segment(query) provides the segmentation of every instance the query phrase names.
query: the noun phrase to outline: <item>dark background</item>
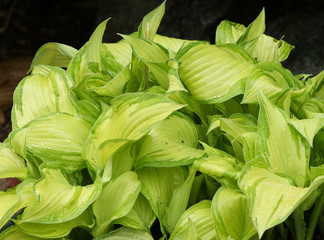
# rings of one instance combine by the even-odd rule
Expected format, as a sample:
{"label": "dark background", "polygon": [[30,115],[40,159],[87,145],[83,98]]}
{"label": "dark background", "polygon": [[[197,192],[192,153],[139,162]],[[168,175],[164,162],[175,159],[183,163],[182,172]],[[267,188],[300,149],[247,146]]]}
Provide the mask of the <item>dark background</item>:
{"label": "dark background", "polygon": [[[48,42],[58,42],[67,44],[78,49],[87,41],[98,24],[102,21],[110,17],[104,37],[104,42],[117,42],[120,38],[116,33],[128,34],[135,31],[145,15],[163,2],[159,0],[95,0],[91,1],[81,0],[0,0],[0,142],[4,139],[11,129],[10,120],[10,112],[12,101],[12,93],[19,80],[25,76],[33,56],[41,45]],[[279,39],[282,38],[296,47],[291,53],[290,57],[282,64],[296,74],[305,73],[316,74],[324,69],[324,1],[290,0],[188,0],[166,0],[166,12],[158,31],[159,34],[181,38],[203,40],[214,42],[216,26],[224,19],[241,23],[246,26],[253,21],[264,7],[266,15],[266,34]]]}
{"label": "dark background", "polygon": [[[215,30],[220,21],[225,19],[249,25],[265,6],[267,27],[266,33],[277,38],[283,37],[287,41],[296,46],[291,55],[291,62],[295,63],[287,66],[297,74],[302,72],[317,73],[324,68],[324,1],[319,0],[315,1],[287,0],[280,1],[274,0],[250,0],[246,1],[240,0],[166,0],[166,12],[159,29],[158,33],[174,37],[214,41]],[[92,32],[99,23],[108,17],[112,18],[108,24],[104,40],[106,42],[116,42],[119,38],[115,33],[130,33],[136,30],[143,16],[160,4],[162,0],[96,0],[92,1],[78,0],[16,0],[16,4],[6,31],[0,34],[0,61],[16,56],[32,56],[42,44],[52,41],[64,43],[79,48],[88,40]],[[0,0],[0,26],[4,21],[10,7],[14,0]]]}

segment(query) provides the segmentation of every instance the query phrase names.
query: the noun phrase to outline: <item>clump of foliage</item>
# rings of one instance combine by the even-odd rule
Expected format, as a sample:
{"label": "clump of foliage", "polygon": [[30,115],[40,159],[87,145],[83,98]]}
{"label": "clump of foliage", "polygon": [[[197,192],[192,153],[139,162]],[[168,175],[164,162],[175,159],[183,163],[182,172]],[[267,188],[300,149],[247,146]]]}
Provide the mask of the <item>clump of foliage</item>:
{"label": "clump of foliage", "polygon": [[265,10],[247,27],[230,21],[222,21],[216,31],[215,45],[205,41],[192,41],[161,36],[156,33],[164,12],[164,3],[144,17],[138,31],[129,35],[120,35],[123,39],[116,43],[101,43],[108,19],[101,23],[84,46],[78,50],[64,44],[47,43],[38,50],[31,65],[30,74],[21,81],[14,92],[12,114],[12,132],[0,146],[0,178],[18,178],[22,183],[0,194],[0,229],[20,210],[12,225],[0,234],[0,239],[151,239],[160,237],[164,239],[311,239],[324,236],[317,224],[323,223],[324,142],[324,71],[313,77],[307,74],[295,76],[280,64],[287,58],[293,46],[282,40],[277,40],[265,34]]}

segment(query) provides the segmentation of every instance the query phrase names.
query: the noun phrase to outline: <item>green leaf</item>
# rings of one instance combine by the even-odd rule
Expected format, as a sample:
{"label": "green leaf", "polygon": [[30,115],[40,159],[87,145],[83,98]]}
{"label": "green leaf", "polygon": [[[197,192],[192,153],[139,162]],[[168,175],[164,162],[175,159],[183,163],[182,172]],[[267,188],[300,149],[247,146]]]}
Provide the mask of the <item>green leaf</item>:
{"label": "green leaf", "polygon": [[87,67],[90,68],[92,72],[96,73],[100,71],[101,70],[101,66],[100,57],[101,56],[100,52],[103,35],[106,28],[106,24],[110,20],[108,19],[99,24],[91,36],[88,42],[85,54],[86,61],[87,63]]}
{"label": "green leaf", "polygon": [[88,68],[86,58],[86,51],[88,44],[87,42],[82,48],[81,47],[75,56],[74,56],[69,65],[67,69],[68,74],[69,74],[76,84],[79,84],[83,82],[86,76],[87,76],[92,73],[90,69]]}
{"label": "green leaf", "polygon": [[313,118],[309,119],[300,119],[295,118],[288,120],[288,123],[294,127],[307,141],[312,148],[313,146],[313,140],[317,132],[321,130],[324,126],[324,114],[320,115],[322,116],[319,115]]}
{"label": "green leaf", "polygon": [[261,91],[260,94],[260,111],[258,121],[258,127],[255,145],[257,156],[260,156],[270,167],[275,172],[285,174],[295,181],[298,186],[303,186],[307,180],[309,172],[308,165],[309,167],[310,146],[302,137],[287,121],[289,119],[286,114],[272,103],[270,101]]}
{"label": "green leaf", "polygon": [[146,231],[134,229],[126,227],[121,227],[117,229],[101,236],[94,238],[94,240],[123,240],[127,239],[146,240],[153,240],[152,236],[148,233]]}
{"label": "green leaf", "polygon": [[17,210],[17,204],[19,204],[19,197],[14,190],[9,189],[6,192],[0,191],[1,204],[0,209],[0,217],[1,215],[0,224],[0,230],[12,216],[15,212],[19,210],[19,207]]}
{"label": "green leaf", "polygon": [[264,32],[265,28],[265,10],[264,7],[256,19],[248,26],[244,32],[239,38],[237,41],[237,44],[241,44],[252,40],[260,36]]}
{"label": "green leaf", "polygon": [[154,167],[166,167],[186,165],[191,164],[196,160],[201,158],[205,155],[203,150],[197,149],[198,145],[198,131],[196,126],[191,119],[182,114],[174,113],[166,119],[153,127],[144,139],[142,143],[137,157],[136,168],[147,166]]}
{"label": "green leaf", "polygon": [[65,222],[59,223],[44,223],[22,222],[16,222],[19,228],[25,233],[32,236],[38,237],[42,239],[56,239],[60,238],[68,240],[70,239],[68,236],[72,229],[78,227],[88,228],[92,228],[95,224],[94,220],[93,215],[90,210],[85,210],[81,215],[71,220]]}
{"label": "green leaf", "polygon": [[20,225],[24,224],[28,226],[33,223],[48,224],[63,224],[63,223],[74,219],[82,214],[86,210],[89,205],[93,203],[100,193],[102,186],[101,179],[98,177],[94,183],[86,186],[75,186],[71,185],[61,171],[52,169],[43,168],[44,175],[34,186],[33,192],[34,190],[37,200],[37,204],[34,206],[29,206],[25,209],[21,219],[19,222]]}
{"label": "green leaf", "polygon": [[179,76],[185,86],[194,98],[203,103],[218,103],[223,102],[244,92],[246,79],[251,72],[254,66],[254,60],[235,45],[217,46],[205,44],[196,44],[184,53],[179,55],[177,59],[180,65],[179,68]]}
{"label": "green leaf", "polygon": [[[99,236],[107,232],[111,223],[115,220],[125,216],[130,212],[134,205],[139,194],[141,187],[141,183],[138,179],[136,173],[129,171],[124,173],[115,179],[107,183],[103,188],[98,198],[93,204],[93,210],[96,220],[96,225],[92,233],[95,237]],[[105,204],[108,202],[110,204]]]}
{"label": "green leaf", "polygon": [[109,160],[110,162],[111,160],[111,165],[108,164],[108,161],[104,171],[111,171],[111,179],[116,178],[125,172],[130,171],[134,168],[135,164],[136,157],[137,151],[136,145],[132,144],[126,144],[126,145],[122,147],[113,154]]}
{"label": "green leaf", "polygon": [[15,225],[8,228],[2,232],[1,232],[0,236],[0,240],[15,240],[19,239],[30,240],[43,240],[43,238],[40,238],[29,235],[25,233],[16,225]]}
{"label": "green leaf", "polygon": [[169,233],[172,233],[174,229],[176,224],[181,216],[185,211],[187,208],[188,203],[192,186],[194,178],[196,174],[196,170],[192,167],[190,167],[189,172],[187,179],[174,190],[170,203],[167,209],[167,211],[163,219],[162,218],[162,223],[165,227]]}
{"label": "green leaf", "polygon": [[123,68],[121,64],[117,62],[114,56],[102,42],[102,38],[105,30],[108,19],[97,26],[97,27],[91,36],[88,42],[82,47],[71,61],[68,67],[67,71],[74,80],[78,87],[78,88],[83,89],[84,85],[83,83],[86,78],[92,75],[97,74],[110,79],[112,74],[114,74]]}
{"label": "green leaf", "polygon": [[151,228],[154,221],[155,221],[156,217],[154,213],[148,200],[140,193],[133,207],[127,215],[114,221],[113,220],[113,224],[117,224],[135,229],[146,230],[144,231],[150,232],[150,228]]}
{"label": "green leaf", "polygon": [[129,35],[120,35],[127,41],[128,41],[132,48],[136,56],[143,60],[150,62],[154,62],[158,63],[165,62],[169,57],[169,55],[167,49],[160,45],[152,41],[145,39]]}
{"label": "green leaf", "polygon": [[192,221],[191,221],[189,217],[188,222],[188,227],[186,231],[185,238],[183,239],[190,240],[198,240],[196,228]]}
{"label": "green leaf", "polygon": [[23,159],[19,156],[6,144],[0,143],[0,179],[3,178],[15,178],[24,179],[28,177],[29,173],[25,163]]}
{"label": "green leaf", "polygon": [[263,34],[257,38],[253,40],[246,43],[244,43],[242,47],[250,54],[255,58],[260,61],[272,61],[281,62],[287,59],[292,49],[294,49],[294,46],[282,40],[278,40],[267,35]]}
{"label": "green leaf", "polygon": [[145,69],[145,65],[150,68],[153,74],[156,78],[159,84],[165,88],[167,88],[168,84],[168,76],[169,66],[165,62],[168,60],[169,56],[168,50],[162,46],[154,42],[148,40],[133,36],[129,35],[121,35],[124,39],[128,41],[131,46],[133,51],[132,72],[132,76],[135,76],[136,79],[132,79],[134,82],[137,79],[138,84],[143,84],[146,76],[147,79],[148,69]]}
{"label": "green leaf", "polygon": [[238,190],[236,189],[221,187],[216,193],[212,201],[212,205],[211,205],[213,221],[217,237],[217,239],[238,239],[247,240],[257,233],[257,232],[252,222],[248,204],[247,197]]}
{"label": "green leaf", "polygon": [[299,105],[298,103],[298,115],[302,118],[308,118],[310,119],[322,115],[324,111],[324,100],[323,100],[319,98],[312,98],[308,99]]}
{"label": "green leaf", "polygon": [[18,85],[14,93],[13,100],[12,119],[13,129],[20,128],[32,120],[36,118],[50,113],[59,112],[64,112],[76,115],[77,111],[70,98],[69,91],[73,84],[72,80],[64,70],[57,67],[43,66],[36,66],[32,74],[24,78]]}
{"label": "green leaf", "polygon": [[[10,135],[10,143],[17,152],[28,159],[31,158],[35,158],[41,161],[66,170],[67,171],[74,171],[79,170],[85,167],[86,163],[81,154],[83,150],[84,143],[87,138],[91,128],[91,122],[84,118],[63,113],[53,113],[55,114],[46,115],[38,118],[30,122],[21,129],[19,129]],[[18,146],[21,149],[17,149]]]}
{"label": "green leaf", "polygon": [[138,170],[137,171],[138,176],[142,183],[142,193],[150,203],[151,207],[156,215],[160,221],[162,229],[160,229],[164,232],[162,225],[162,220],[166,214],[175,189],[179,186],[185,181],[184,170],[180,167],[162,168],[164,167],[158,168],[145,167]]}
{"label": "green leaf", "polygon": [[213,223],[212,218],[211,205],[211,201],[208,200],[204,200],[192,206],[187,210],[184,213],[179,220],[175,227],[175,229],[171,235],[170,240],[184,239],[187,234],[188,225],[192,223],[195,227],[197,236],[197,239],[201,239],[208,240],[216,239],[216,234]]}
{"label": "green leaf", "polygon": [[33,59],[30,67],[28,72],[32,71],[36,65],[48,65],[62,67],[67,67],[72,58],[76,55],[77,51],[78,50],[70,46],[63,44],[54,42],[50,42],[41,46],[37,51]]}
{"label": "green leaf", "polygon": [[179,64],[175,59],[171,59],[167,61],[168,66],[170,67],[168,71],[168,79],[169,81],[167,93],[173,93],[171,92],[181,91],[188,92],[186,88],[184,86],[179,76],[178,70],[179,66]]}
{"label": "green leaf", "polygon": [[220,120],[220,124],[221,130],[232,136],[233,138],[238,140],[242,145],[244,142],[243,137],[244,139],[244,134],[250,132],[256,132],[257,128],[257,120],[252,116],[248,114],[244,114],[236,113],[227,118],[221,118]]}
{"label": "green leaf", "polygon": [[93,97],[88,93],[81,90],[77,88],[72,88],[71,95],[73,104],[75,105],[78,110],[79,115],[85,116],[89,118],[94,122],[96,121],[99,116],[102,112],[106,105],[99,99],[97,99]]}
{"label": "green leaf", "polygon": [[281,96],[282,92],[287,89],[291,89],[293,91],[297,91],[303,87],[301,82],[288,70],[282,67],[281,63],[267,61],[269,62],[262,62],[256,65],[247,80],[245,89],[244,96],[242,103],[258,103],[258,91],[260,90],[267,96],[272,100],[273,100]]}
{"label": "green leaf", "polygon": [[232,43],[236,43],[237,41],[244,32],[246,29],[246,27],[244,25],[226,20],[223,20],[217,27],[216,32],[216,36],[215,41],[217,45],[221,44]]}
{"label": "green leaf", "polygon": [[146,15],[144,17],[139,27],[138,28],[138,36],[149,40],[153,40],[161,21],[165,12],[165,0],[162,4]]}
{"label": "green leaf", "polygon": [[127,41],[125,40],[120,40],[119,42],[115,43],[103,43],[103,44],[114,57],[118,62],[124,66],[128,65],[131,61],[132,51],[131,47]]}
{"label": "green leaf", "polygon": [[111,101],[112,107],[101,116],[94,125],[84,153],[87,160],[90,165],[95,171],[99,170],[99,171],[103,170],[107,162],[107,158],[120,148],[129,142],[133,142],[138,140],[150,131],[152,127],[169,116],[173,112],[183,107],[183,105],[178,104],[161,95],[148,93],[129,93],[120,95]]}
{"label": "green leaf", "polygon": [[164,36],[157,34],[154,37],[153,41],[172,51],[175,53],[180,49],[185,42],[193,42],[189,40],[175,38]]}
{"label": "green leaf", "polygon": [[95,92],[99,95],[102,96],[115,97],[123,93],[126,85],[127,83],[131,78],[131,74],[130,70],[128,66],[124,68],[111,79],[109,80],[99,75],[99,76],[94,75],[89,77],[85,79],[85,85],[87,89]]}
{"label": "green leaf", "polygon": [[252,221],[258,232],[260,240],[265,231],[285,221],[292,212],[314,191],[324,182],[324,178],[323,176],[316,178],[307,188],[296,187],[290,179],[286,177],[278,175],[267,169],[265,166],[254,161],[250,161],[243,170],[239,184],[240,188],[247,197],[251,211]]}
{"label": "green leaf", "polygon": [[34,195],[32,191],[33,183],[34,185],[35,180],[29,179],[20,183],[17,187],[9,189],[6,192],[0,191],[1,204],[2,203],[0,207],[0,229],[17,213],[22,209],[27,206],[31,204],[36,200]]}
{"label": "green leaf", "polygon": [[242,163],[241,163],[235,158],[229,154],[225,152],[215,148],[213,148],[204,143],[203,145],[207,154],[209,156],[201,160],[194,161],[194,168],[203,173],[213,177],[219,182],[223,184],[231,186],[235,186],[240,173],[242,167]]}

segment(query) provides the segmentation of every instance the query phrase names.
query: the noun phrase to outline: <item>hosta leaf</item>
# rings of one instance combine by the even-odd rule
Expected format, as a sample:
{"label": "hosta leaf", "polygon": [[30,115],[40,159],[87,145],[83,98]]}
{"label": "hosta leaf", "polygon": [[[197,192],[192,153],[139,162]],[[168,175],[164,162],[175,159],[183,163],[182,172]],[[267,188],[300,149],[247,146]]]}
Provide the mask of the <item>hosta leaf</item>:
{"label": "hosta leaf", "polygon": [[319,98],[311,98],[300,104],[299,103],[298,115],[302,118],[308,118],[310,119],[322,115],[324,111],[324,100],[323,100]]}
{"label": "hosta leaf", "polygon": [[[68,171],[74,171],[85,167],[86,162],[81,156],[84,143],[90,131],[91,123],[87,119],[63,113],[56,113],[40,117],[32,121],[23,128],[12,133],[10,137],[10,143],[22,156],[27,157],[36,158],[53,166],[58,166]],[[17,149],[18,145],[21,149]]]}
{"label": "hosta leaf", "polygon": [[96,73],[100,71],[101,69],[100,52],[103,35],[106,28],[106,25],[109,19],[107,19],[99,24],[91,36],[88,42],[85,54],[86,61],[87,63],[87,67],[90,68],[92,72]]}
{"label": "hosta leaf", "polygon": [[174,229],[176,224],[181,216],[185,211],[187,207],[194,178],[196,174],[196,170],[192,167],[190,167],[189,172],[187,179],[174,190],[169,206],[168,206],[166,214],[162,220],[162,223],[165,227],[169,233],[172,233]]}
{"label": "hosta leaf", "polygon": [[0,230],[10,219],[22,209],[30,204],[34,203],[36,199],[33,192],[32,193],[32,188],[35,181],[36,180],[28,179],[20,183],[17,187],[9,189],[6,192],[0,191],[1,204],[0,209]]}
{"label": "hosta leaf", "polygon": [[93,215],[90,210],[85,210],[82,214],[75,218],[71,220],[65,222],[57,223],[42,223],[24,222],[20,222],[22,221],[16,223],[21,230],[25,233],[32,236],[38,237],[42,239],[55,239],[62,238],[62,240],[66,239],[70,239],[68,235],[74,227],[92,228],[95,224]]}
{"label": "hosta leaf", "polygon": [[[139,63],[146,64],[152,72],[156,79],[159,84],[165,88],[169,87],[168,86],[168,72],[170,67],[166,63],[167,59],[168,61],[169,55],[168,50],[162,46],[154,42],[144,39],[136,37],[129,35],[121,35],[124,39],[128,41],[131,46],[132,47],[135,59],[138,59]],[[138,76],[139,82],[146,74],[144,68],[145,70],[144,64],[143,66],[139,65],[137,71],[135,67],[134,69],[134,64],[132,62],[132,68],[135,70],[131,71],[136,74],[140,74],[139,78]]]}
{"label": "hosta leaf", "polygon": [[106,80],[108,79],[101,77],[103,76],[89,76],[89,77],[85,79],[85,84],[87,89],[95,92],[99,95],[102,96],[115,97],[123,93],[125,86],[130,79],[131,78],[131,74],[128,66],[126,66],[126,67],[114,76],[111,80]]}
{"label": "hosta leaf", "polygon": [[243,43],[243,48],[250,54],[255,58],[260,61],[274,61],[281,62],[287,59],[291,51],[294,47],[288,43],[282,40],[278,40],[269,36],[262,34],[257,38],[251,41],[244,44]]}
{"label": "hosta leaf", "polygon": [[91,72],[88,68],[87,66],[86,55],[86,50],[88,43],[86,43],[82,48],[81,47],[75,56],[74,56],[69,65],[67,69],[68,74],[69,74],[76,84],[80,84],[88,74],[91,74]]}
{"label": "hosta leaf", "polygon": [[[260,94],[260,109],[257,134],[255,146],[256,146],[257,156],[261,156],[267,163],[274,172],[285,174],[297,183],[297,185],[301,184],[303,186],[308,176],[308,171],[310,151],[309,145],[299,133],[287,122],[288,116],[281,110],[272,103],[270,101],[261,91]],[[298,182],[303,178],[303,182]]]}
{"label": "hosta leaf", "polygon": [[161,21],[164,15],[165,11],[165,0],[163,3],[152,11],[145,15],[139,27],[138,28],[138,36],[142,38],[147,38],[145,39],[153,40]]}
{"label": "hosta leaf", "polygon": [[111,78],[124,67],[116,60],[114,56],[102,42],[102,38],[105,30],[108,19],[99,24],[93,33],[90,38],[88,42],[82,47],[71,61],[68,67],[67,71],[74,80],[76,84],[80,89],[84,90],[84,85],[83,81],[88,77],[95,74],[99,75],[103,78],[107,78],[107,80]]}
{"label": "hosta leaf", "polygon": [[244,32],[239,38],[237,41],[237,44],[241,44],[252,40],[258,37],[262,34],[264,33],[265,27],[265,9],[263,8],[262,10],[255,20],[246,28]]}
{"label": "hosta leaf", "polygon": [[188,227],[186,231],[185,238],[183,239],[190,240],[198,240],[196,228],[192,221],[191,221],[189,217],[188,222]]}
{"label": "hosta leaf", "polygon": [[[129,142],[136,141],[142,137],[156,124],[169,116],[173,112],[183,107],[183,105],[178,104],[161,95],[148,93],[128,93],[117,97],[111,101],[112,108],[102,115],[95,124],[92,129],[92,133],[88,142],[87,148],[85,150],[85,155],[89,163],[95,171],[104,169],[108,157],[121,147]],[[103,157],[98,157],[100,155]]]}
{"label": "hosta leaf", "polygon": [[313,82],[313,88],[316,92],[315,96],[323,100],[324,100],[324,70],[312,78],[307,81]]}
{"label": "hosta leaf", "polygon": [[248,161],[254,153],[254,140],[253,136],[256,134],[257,126],[257,120],[253,116],[248,114],[234,113],[228,118],[221,118],[220,121],[221,130],[227,134],[223,134],[231,141],[232,146],[235,153],[235,157],[242,161]]}
{"label": "hosta leaf", "polygon": [[251,74],[247,79],[246,88],[244,93],[244,97],[241,103],[258,103],[258,91],[260,90],[267,96],[271,99],[276,99],[279,95],[280,97],[283,90],[290,89],[293,91],[302,88],[302,83],[288,70],[282,67],[282,66],[279,62],[262,62],[256,65]]}
{"label": "hosta leaf", "polygon": [[64,112],[72,114],[76,114],[77,112],[75,107],[69,96],[69,90],[73,84],[73,82],[64,70],[57,67],[43,66],[39,66],[33,70],[32,74],[24,78],[19,84],[14,92],[13,101],[12,117],[13,129],[16,129],[21,127],[32,120],[40,116],[55,112]]}
{"label": "hosta leaf", "polygon": [[94,240],[123,240],[127,239],[146,240],[153,240],[152,236],[147,232],[142,230],[134,229],[127,227],[121,227],[117,229],[101,236],[94,238]]}
{"label": "hosta leaf", "polygon": [[142,143],[137,158],[136,167],[139,168],[144,166],[159,167],[165,167],[185,165],[191,164],[196,160],[204,156],[204,151],[197,149],[198,145],[198,131],[195,124],[189,118],[182,114],[177,113],[172,115],[152,128]]}
{"label": "hosta leaf", "polygon": [[25,209],[19,224],[25,224],[26,226],[30,224],[34,226],[32,223],[49,224],[62,224],[79,216],[86,210],[89,205],[93,203],[100,193],[102,186],[101,179],[98,177],[94,183],[86,186],[75,186],[71,185],[61,171],[52,169],[43,168],[44,175],[34,186],[33,190],[36,194],[37,202],[36,206],[30,206]]}
{"label": "hosta leaf", "polygon": [[30,67],[29,72],[32,71],[35,66],[40,65],[48,65],[62,67],[67,67],[70,61],[75,55],[77,53],[77,49],[74,48],[70,46],[63,44],[54,42],[50,42],[41,46],[37,51],[33,59]]}
{"label": "hosta leaf", "polygon": [[119,42],[115,43],[103,43],[103,44],[114,57],[118,62],[124,66],[128,65],[131,62],[132,50],[129,44],[126,40],[120,40]]}
{"label": "hosta leaf", "polygon": [[206,44],[196,44],[184,53],[178,55],[177,60],[180,64],[179,69],[179,77],[194,98],[201,102],[208,103],[217,103],[225,101],[244,92],[245,85],[245,81],[251,72],[254,66],[254,60],[235,45],[220,46],[222,47]]}
{"label": "hosta leaf", "polygon": [[209,116],[209,125],[207,133],[208,134],[214,130],[218,128],[220,128],[220,120],[222,117],[222,115],[215,115],[213,116]]}
{"label": "hosta leaf", "polygon": [[251,211],[252,219],[253,223],[257,230],[260,238],[266,230],[276,225],[285,221],[288,217],[298,206],[301,203],[315,190],[324,182],[323,176],[317,178],[311,183],[309,187],[304,188],[296,187],[290,179],[275,174],[264,166],[252,161],[250,161],[243,170],[242,177],[239,182],[240,188],[247,197]]}
{"label": "hosta leaf", "polygon": [[[172,198],[174,190],[184,182],[185,180],[183,169],[179,167],[165,168],[157,168],[145,167],[138,170],[137,171],[138,176],[142,183],[143,183],[141,192],[148,200],[155,214],[159,219],[161,221],[167,212],[168,207]],[[164,231],[163,229],[160,230]]]}
{"label": "hosta leaf", "polygon": [[309,119],[300,119],[300,120],[295,118],[288,120],[288,123],[292,125],[308,142],[311,147],[313,147],[313,140],[317,132],[323,128],[324,126],[324,114],[322,114],[322,116],[319,115],[313,118]]}
{"label": "hosta leaf", "polygon": [[135,156],[137,151],[136,147],[132,144],[127,144],[121,148],[117,151],[111,156],[111,169],[112,175],[111,173],[111,178],[116,178],[125,172],[130,171],[134,168],[135,164],[136,156]]}
{"label": "hosta leaf", "polygon": [[0,230],[12,216],[16,211],[20,210],[18,206],[18,208],[15,206],[19,205],[19,197],[16,193],[14,189],[10,189],[5,192],[1,191],[0,192],[0,197],[1,201],[0,214],[1,218],[0,219]]}
{"label": "hosta leaf", "polygon": [[171,235],[170,240],[186,239],[187,231],[189,224],[193,224],[195,228],[198,240],[199,239],[209,240],[216,239],[216,234],[213,223],[212,218],[211,205],[211,201],[207,200],[204,200],[192,206],[186,210],[177,223],[173,232]]}
{"label": "hosta leaf", "polygon": [[[19,239],[30,240],[43,240],[43,238],[39,238],[34,236],[29,235],[25,233],[17,226],[10,226],[12,227],[8,228],[2,232],[1,232],[0,236],[0,240],[15,240]],[[59,240],[64,240],[62,239],[61,239]]]}
{"label": "hosta leaf", "polygon": [[213,148],[203,143],[204,148],[207,153],[208,157],[204,158],[205,159],[195,161],[193,166],[199,171],[203,173],[213,177],[217,179],[217,181],[221,183],[226,185],[235,186],[237,180],[239,176],[242,165],[236,158],[225,152],[215,148]]}
{"label": "hosta leaf", "polygon": [[221,130],[232,136],[235,140],[236,139],[242,144],[244,143],[242,138],[244,138],[244,134],[248,132],[256,132],[257,128],[257,120],[252,116],[248,114],[243,114],[237,113],[232,115],[228,118],[221,118],[220,120],[220,124]]}
{"label": "hosta leaf", "polygon": [[0,179],[3,178],[16,178],[23,179],[27,178],[29,174],[25,163],[23,159],[19,156],[6,144],[0,143]]}
{"label": "hosta leaf", "polygon": [[244,25],[226,20],[223,20],[217,27],[216,32],[216,36],[215,40],[216,44],[236,43],[236,42],[244,32],[246,29],[246,27]]}
{"label": "hosta leaf", "polygon": [[161,45],[166,48],[171,50],[176,53],[181,47],[184,43],[185,42],[192,42],[189,40],[181,39],[169,37],[164,36],[157,34],[154,37],[153,41]]}
{"label": "hosta leaf", "polygon": [[175,59],[171,59],[167,61],[167,63],[170,68],[168,72],[168,79],[169,81],[168,88],[167,92],[169,93],[179,91],[183,91],[188,92],[187,90],[180,79],[178,71],[179,65],[179,64]]}
{"label": "hosta leaf", "polygon": [[142,59],[149,62],[154,62],[159,63],[164,62],[169,59],[169,55],[167,49],[163,47],[163,46],[152,41],[129,35],[121,35],[124,39],[128,41],[132,48],[135,55],[141,59]]}
{"label": "hosta leaf", "polygon": [[183,91],[179,92],[176,92],[176,94],[180,95],[180,100],[179,102],[186,104],[188,109],[198,115],[203,124],[203,125],[208,126],[208,115],[214,115],[215,113],[212,105],[208,104],[204,104],[197,101],[190,93]]}
{"label": "hosta leaf", "polygon": [[151,71],[155,78],[157,83],[164,89],[168,89],[169,87],[169,79],[168,73],[169,75],[170,67],[165,63],[159,63],[143,61],[150,71]]}
{"label": "hosta leaf", "polygon": [[141,194],[139,194],[139,195],[135,203],[135,204],[129,213],[125,216],[113,222],[113,224],[117,224],[121,225],[135,229],[140,229],[149,232],[152,225],[156,218],[156,217],[152,209],[150,204],[146,198]]}
{"label": "hosta leaf", "polygon": [[99,196],[96,200],[93,205],[93,210],[96,220],[96,225],[92,232],[95,237],[99,236],[107,232],[111,223],[115,220],[125,216],[130,212],[134,205],[139,194],[141,187],[141,183],[138,179],[136,173],[129,171],[124,173],[117,178],[107,183],[103,188]]}
{"label": "hosta leaf", "polygon": [[85,116],[91,119],[93,122],[96,121],[99,116],[102,112],[106,105],[101,101],[92,97],[87,93],[77,88],[73,88],[71,92],[72,99],[74,104],[78,110],[79,115]]}
{"label": "hosta leaf", "polygon": [[248,204],[247,197],[238,190],[236,189],[221,187],[216,193],[212,201],[212,205],[211,205],[213,221],[215,229],[217,235],[217,239],[238,239],[247,240],[257,233],[257,232],[252,222]]}

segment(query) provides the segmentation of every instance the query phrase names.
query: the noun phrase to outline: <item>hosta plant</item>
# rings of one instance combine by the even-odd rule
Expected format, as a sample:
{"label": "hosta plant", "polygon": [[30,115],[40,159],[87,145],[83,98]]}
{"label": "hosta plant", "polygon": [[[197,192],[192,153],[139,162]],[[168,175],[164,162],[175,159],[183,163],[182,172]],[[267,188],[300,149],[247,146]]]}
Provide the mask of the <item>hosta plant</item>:
{"label": "hosta plant", "polygon": [[[116,43],[101,43],[108,19],[100,24],[80,50],[60,43],[47,43],[37,51],[28,75],[21,81],[14,92],[12,114],[12,131],[0,147],[0,178],[19,179],[21,184],[0,193],[0,239],[99,239],[188,239],[193,240],[204,239],[320,239],[324,237],[322,226],[324,219],[323,211],[324,155],[324,71],[315,76],[307,74],[295,75],[281,64],[289,55],[294,46],[265,34],[265,10],[248,26],[225,20],[220,23],[216,31],[215,43],[172,38],[156,34],[165,9],[164,3],[144,17],[137,31],[129,35],[120,34],[122,40]],[[13,224],[4,230],[3,226],[11,220]]]}

